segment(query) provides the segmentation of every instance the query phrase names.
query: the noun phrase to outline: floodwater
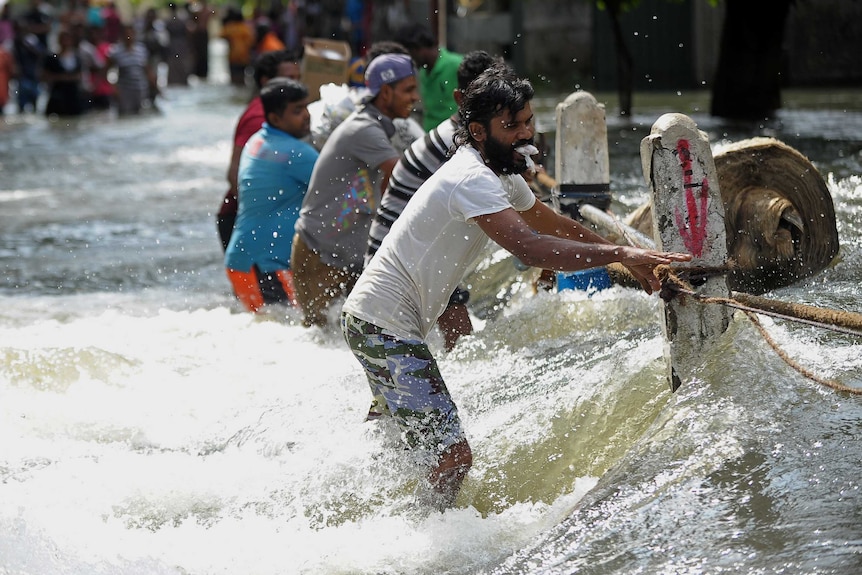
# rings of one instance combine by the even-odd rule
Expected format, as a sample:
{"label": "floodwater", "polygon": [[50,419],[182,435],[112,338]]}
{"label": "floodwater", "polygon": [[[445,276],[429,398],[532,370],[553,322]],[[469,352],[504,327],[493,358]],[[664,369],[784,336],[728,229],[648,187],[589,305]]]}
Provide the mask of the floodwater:
{"label": "floodwater", "polygon": [[[365,377],[335,329],[304,329],[292,309],[251,316],[234,301],[223,271],[213,215],[224,192],[233,126],[244,105],[244,95],[223,84],[168,90],[161,114],[124,120],[98,115],[68,122],[10,115],[0,126],[0,526],[0,574],[11,575],[404,574],[852,574],[862,572],[862,397],[834,392],[793,371],[739,314],[697,371],[698,377],[671,394],[665,379],[658,297],[618,286],[589,296],[581,291],[533,293],[530,271],[521,272],[506,255],[492,251],[470,279],[477,332],[446,355],[438,335],[431,341],[474,448],[475,463],[454,508],[441,514],[417,505],[423,475],[386,426],[362,422],[369,398]],[[862,312],[862,98],[822,93],[790,95],[778,118],[763,125],[726,125],[705,115],[703,99],[668,96],[637,105],[634,117],[620,120],[608,106],[613,206],[622,215],[646,199],[637,146],[662,112],[690,114],[715,145],[759,135],[773,136],[805,153],[821,171],[834,197],[842,250],[833,265],[819,275],[767,297]],[[763,317],[767,330],[789,356],[819,376],[862,388],[860,338]],[[553,99],[539,101],[540,125],[553,125]]]}

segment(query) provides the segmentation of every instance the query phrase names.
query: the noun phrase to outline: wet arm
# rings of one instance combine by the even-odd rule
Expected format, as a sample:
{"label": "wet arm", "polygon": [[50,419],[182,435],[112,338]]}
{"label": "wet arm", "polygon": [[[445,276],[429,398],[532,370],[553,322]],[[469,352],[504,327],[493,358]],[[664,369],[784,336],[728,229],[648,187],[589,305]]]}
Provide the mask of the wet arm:
{"label": "wet arm", "polygon": [[[652,271],[655,266],[690,259],[690,255],[667,253],[613,244],[574,222],[570,224],[551,218],[538,220],[539,230],[534,230],[522,216],[511,207],[500,212],[475,218],[476,222],[488,236],[527,265],[548,269],[564,271],[576,271],[617,262],[629,268],[648,293],[660,289],[661,284]],[[527,217],[536,222],[537,215]]]}
{"label": "wet arm", "polygon": [[531,209],[520,213],[521,216],[531,228],[539,233],[583,242],[611,244],[611,242],[571,218],[557,213],[541,202],[536,202]]}
{"label": "wet arm", "polygon": [[[577,241],[615,245],[610,241],[569,217],[557,213],[546,205],[537,202],[531,210],[520,213],[531,228],[541,233],[548,234]],[[654,265],[649,263],[643,264],[627,263],[620,261],[642,285],[652,282]]]}

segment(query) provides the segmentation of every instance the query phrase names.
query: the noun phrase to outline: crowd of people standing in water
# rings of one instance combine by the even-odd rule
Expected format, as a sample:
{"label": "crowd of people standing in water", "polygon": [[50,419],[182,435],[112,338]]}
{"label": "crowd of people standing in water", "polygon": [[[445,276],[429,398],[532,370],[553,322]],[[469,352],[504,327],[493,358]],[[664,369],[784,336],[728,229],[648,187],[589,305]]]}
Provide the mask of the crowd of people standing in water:
{"label": "crowd of people standing in water", "polygon": [[251,71],[255,58],[265,52],[283,49],[301,50],[304,36],[327,33],[319,23],[332,21],[319,10],[320,2],[308,1],[300,11],[294,2],[287,3],[285,9],[266,12],[258,8],[248,17],[233,5],[212,6],[205,0],[195,0],[185,3],[169,2],[162,8],[149,7],[130,10],[128,2],[119,6],[112,0],[67,0],[59,3],[39,0],[12,3],[8,0],[0,0],[0,113],[44,113],[49,116],[75,116],[98,110],[116,110],[120,115],[135,114],[144,110],[157,108],[160,88],[189,86],[191,77],[205,83],[209,77],[209,48],[212,38],[222,38],[227,44],[231,83],[242,86],[252,85]]}
{"label": "crowd of people standing in water", "polygon": [[[539,201],[528,183],[534,154],[533,88],[500,59],[480,50],[463,55],[445,50],[425,26],[408,25],[359,53],[362,81],[351,88],[349,113],[330,117],[325,133],[312,133],[309,90],[301,80],[301,47],[288,45],[300,38],[261,19],[249,24],[238,11],[227,9],[222,23],[232,84],[253,85],[254,95],[237,122],[227,174],[228,188],[216,216],[227,278],[237,299],[247,311],[258,312],[278,304],[298,308],[306,327],[340,326],[346,342],[366,374],[371,393],[368,419],[392,418],[400,426],[407,445],[431,453],[428,477],[438,507],[451,506],[473,461],[457,412],[426,339],[439,326],[447,349],[473,330],[467,308],[470,293],[459,283],[491,240],[528,265],[565,272],[620,262],[649,293],[661,288],[652,268],[691,257],[613,244]],[[187,86],[191,75],[207,79],[208,37],[198,38],[212,13],[206,5],[169,5],[166,15],[149,8],[138,18],[124,20],[110,0],[96,6],[77,0],[55,18],[43,0],[32,0],[0,40],[11,47],[18,111],[37,111],[40,89],[46,89],[45,115],[73,116],[100,109],[115,109],[121,117],[156,106],[161,84],[158,67],[166,68],[166,85]]]}
{"label": "crowd of people standing in water", "polygon": [[47,115],[62,117],[77,116],[93,111],[114,109],[121,115],[135,114],[155,106],[160,87],[159,76],[160,67],[166,67],[168,85],[187,85],[191,75],[204,79],[208,76],[209,10],[205,4],[170,5],[163,15],[151,7],[136,15],[124,16],[112,0],[70,0],[61,10],[44,0],[31,0],[25,5],[4,4],[0,16],[0,61],[9,64],[0,68],[0,108],[25,113],[43,112]]}
{"label": "crowd of people standing in water", "polygon": [[[256,57],[265,52],[284,49],[301,53],[305,38],[333,38],[348,41],[354,56],[365,56],[372,36],[387,37],[407,20],[406,8],[398,2],[375,12],[373,3],[368,0],[332,2],[325,0],[286,0],[269,3],[268,7],[232,1],[214,4],[209,0],[116,3],[112,0],[0,0],[0,114],[45,112],[51,95],[56,95],[47,115],[70,116],[101,109],[118,108],[121,91],[124,95],[123,103],[141,101],[141,109],[156,108],[160,87],[189,85],[190,77],[202,82],[210,80],[209,49],[213,39],[223,40],[227,47],[226,63],[230,71],[230,82],[236,86],[253,87],[252,71]],[[117,58],[108,57],[113,50]]]}

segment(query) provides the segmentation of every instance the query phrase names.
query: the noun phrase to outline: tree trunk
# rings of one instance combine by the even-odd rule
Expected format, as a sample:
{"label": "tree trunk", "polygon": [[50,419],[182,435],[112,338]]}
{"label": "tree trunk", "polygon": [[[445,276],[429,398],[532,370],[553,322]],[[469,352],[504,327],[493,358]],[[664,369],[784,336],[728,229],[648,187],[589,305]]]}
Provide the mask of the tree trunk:
{"label": "tree trunk", "polygon": [[786,20],[793,0],[725,0],[726,7],[719,59],[712,89],[711,115],[731,119],[754,120],[770,117],[781,107],[781,93],[784,33]]}
{"label": "tree trunk", "polygon": [[616,55],[618,92],[620,111],[620,116],[630,116],[632,108],[633,76],[633,59],[624,38],[620,22],[621,0],[607,0],[605,4],[610,18],[613,32]]}

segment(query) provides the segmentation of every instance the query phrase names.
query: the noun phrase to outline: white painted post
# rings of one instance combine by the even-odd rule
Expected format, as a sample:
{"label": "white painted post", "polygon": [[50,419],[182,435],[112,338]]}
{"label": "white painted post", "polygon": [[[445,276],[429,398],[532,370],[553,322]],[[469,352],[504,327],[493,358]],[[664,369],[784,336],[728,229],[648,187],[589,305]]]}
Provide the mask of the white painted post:
{"label": "white painted post", "polygon": [[[611,200],[606,118],[604,108],[589,92],[579,91],[571,94],[556,106],[555,173],[558,184],[554,191],[560,212],[574,219],[583,220],[579,210],[579,205],[590,204],[604,211],[609,207]],[[589,289],[600,289],[610,286],[610,279],[604,267],[580,272],[557,274],[557,290],[570,288]]]}
{"label": "white painted post", "polygon": [[610,205],[610,181],[606,122],[604,106],[598,103],[594,97],[587,92],[579,91],[571,94],[556,107],[556,121],[557,125],[555,141],[556,150],[555,171],[561,210],[574,218],[578,218],[577,203],[589,203],[605,210]]}
{"label": "white painted post", "polygon": [[[714,162],[707,137],[690,118],[682,114],[665,114],[656,121],[649,136],[641,142],[641,157],[644,175],[652,194],[653,234],[659,250],[690,253],[695,257],[686,266],[699,267],[720,267],[727,261],[727,246],[724,222],[724,209]],[[681,294],[664,304],[665,358],[668,364],[671,391],[694,378],[694,368],[700,365],[702,356],[729,325],[730,312],[726,306],[698,304]],[[696,293],[709,297],[730,297],[726,275],[708,275],[704,282],[694,287]]]}

